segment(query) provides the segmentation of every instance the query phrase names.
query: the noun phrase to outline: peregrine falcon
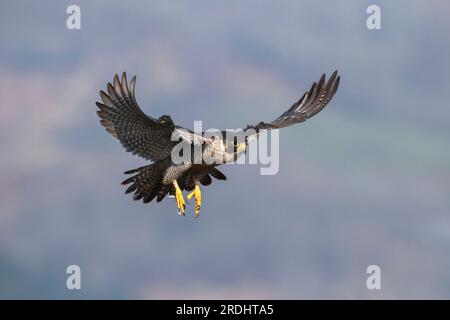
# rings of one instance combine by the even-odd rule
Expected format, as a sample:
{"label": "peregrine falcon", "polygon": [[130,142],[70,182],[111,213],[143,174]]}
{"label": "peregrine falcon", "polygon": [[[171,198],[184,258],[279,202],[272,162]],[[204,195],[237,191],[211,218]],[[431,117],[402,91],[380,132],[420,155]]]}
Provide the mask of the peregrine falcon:
{"label": "peregrine falcon", "polygon": [[[302,122],[318,113],[327,105],[338,89],[340,79],[336,70],[327,81],[324,73],[318,82],[314,82],[310,89],[282,115],[270,123],[260,122],[255,125],[247,126],[243,131],[244,139],[239,140],[235,137],[230,140],[224,132],[221,138],[207,137],[203,134],[197,133],[174,124],[172,118],[166,114],[156,118],[146,115],[141,109],[136,101],[135,92],[136,76],[128,83],[125,71],[120,80],[116,73],[112,83],[107,83],[107,92],[100,91],[101,102],[96,102],[101,125],[114,137],[118,139],[125,150],[152,162],[150,164],[124,172],[133,175],[121,183],[128,186],[126,193],[134,192],[133,199],[138,200],[142,199],[145,204],[155,199],[158,203],[168,194],[175,197],[179,213],[184,216],[186,203],[182,191],[190,191],[186,199],[195,198],[195,217],[198,217],[202,201],[200,185],[208,186],[212,181],[211,177],[220,180],[226,180],[226,176],[217,168],[220,164],[233,162],[240,156],[245,153],[249,142],[257,139],[263,130],[278,129]],[[174,147],[181,144],[192,150],[197,149],[201,152],[186,152],[183,156],[184,147],[179,154],[183,161],[174,161],[173,154]]]}

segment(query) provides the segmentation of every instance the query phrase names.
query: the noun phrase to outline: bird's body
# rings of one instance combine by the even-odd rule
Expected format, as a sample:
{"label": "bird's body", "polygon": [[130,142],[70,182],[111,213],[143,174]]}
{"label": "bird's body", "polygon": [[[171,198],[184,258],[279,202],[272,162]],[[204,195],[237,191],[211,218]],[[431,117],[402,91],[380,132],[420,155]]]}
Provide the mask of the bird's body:
{"label": "bird's body", "polygon": [[156,198],[157,202],[161,201],[168,193],[175,195],[179,212],[184,214],[185,204],[182,190],[193,191],[187,196],[189,200],[193,195],[196,200],[195,212],[197,217],[201,204],[200,184],[209,185],[212,181],[211,177],[221,180],[226,180],[225,176],[217,167],[224,163],[234,162],[239,157],[246,152],[248,143],[257,139],[261,130],[277,129],[301,122],[313,116],[325,107],[337,90],[340,81],[336,71],[326,83],[324,74],[318,83],[314,83],[310,90],[288,110],[275,120],[269,123],[261,122],[254,126],[248,126],[242,132],[241,139],[223,132],[216,136],[207,136],[201,133],[197,133],[175,125],[170,116],[164,115],[157,119],[144,114],[136,102],[135,93],[135,77],[131,80],[129,88],[125,72],[120,81],[116,74],[113,83],[108,83],[107,88],[108,93],[100,91],[101,102],[96,103],[99,109],[97,113],[101,119],[100,122],[112,136],[118,139],[127,151],[140,156],[153,162],[150,164],[124,173],[134,175],[121,183],[129,186],[125,193],[133,192],[135,200],[143,199],[144,204]]}

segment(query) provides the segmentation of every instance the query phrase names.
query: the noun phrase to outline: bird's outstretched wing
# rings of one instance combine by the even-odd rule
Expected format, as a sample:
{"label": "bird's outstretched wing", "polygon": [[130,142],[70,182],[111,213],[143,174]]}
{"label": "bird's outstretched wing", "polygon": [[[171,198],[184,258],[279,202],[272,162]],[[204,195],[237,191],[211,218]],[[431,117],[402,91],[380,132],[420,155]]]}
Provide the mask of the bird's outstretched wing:
{"label": "bird's outstretched wing", "polygon": [[100,122],[111,135],[118,139],[125,149],[130,152],[149,160],[155,161],[163,159],[170,155],[173,148],[179,141],[172,141],[172,134],[176,131],[178,137],[191,143],[192,142],[198,143],[203,138],[188,130],[174,125],[170,117],[164,117],[157,119],[146,115],[141,109],[136,101],[135,94],[135,89],[136,77],[133,77],[128,87],[126,73],[124,72],[120,80],[116,73],[114,77],[113,84],[107,83],[107,93],[100,90],[100,96],[103,103],[95,102],[100,110],[96,112],[101,119]]}
{"label": "bird's outstretched wing", "polygon": [[262,129],[277,129],[293,125],[294,124],[302,122],[312,117],[322,110],[328,103],[337,91],[339,84],[340,78],[336,70],[327,81],[324,73],[318,82],[314,82],[310,90],[304,93],[304,95],[285,112],[275,120],[269,123],[261,122],[254,126],[249,126],[245,129],[253,129],[257,132]]}

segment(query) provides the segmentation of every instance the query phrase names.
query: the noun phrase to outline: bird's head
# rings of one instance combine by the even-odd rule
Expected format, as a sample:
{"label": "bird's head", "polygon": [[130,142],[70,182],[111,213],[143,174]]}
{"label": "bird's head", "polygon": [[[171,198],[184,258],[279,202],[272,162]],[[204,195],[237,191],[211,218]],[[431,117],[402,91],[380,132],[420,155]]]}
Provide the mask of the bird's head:
{"label": "bird's head", "polygon": [[168,115],[162,115],[162,116],[158,118],[158,122],[161,124],[169,126],[173,126],[174,124],[172,118]]}
{"label": "bird's head", "polygon": [[222,149],[225,153],[225,162],[227,163],[236,161],[240,156],[246,152],[247,146],[247,139],[241,134],[223,132],[223,139],[221,140],[222,144]]}
{"label": "bird's head", "polygon": [[234,153],[238,156],[246,152],[247,146],[247,137],[245,137],[244,141],[240,141],[243,139],[238,139],[238,137],[234,137],[233,142],[233,147]]}
{"label": "bird's head", "polygon": [[237,160],[241,155],[245,154],[245,153],[247,149],[247,143],[245,138],[241,135],[236,135],[238,136],[231,137],[227,139],[227,145],[228,145],[227,149],[228,153],[227,162],[232,162]]}

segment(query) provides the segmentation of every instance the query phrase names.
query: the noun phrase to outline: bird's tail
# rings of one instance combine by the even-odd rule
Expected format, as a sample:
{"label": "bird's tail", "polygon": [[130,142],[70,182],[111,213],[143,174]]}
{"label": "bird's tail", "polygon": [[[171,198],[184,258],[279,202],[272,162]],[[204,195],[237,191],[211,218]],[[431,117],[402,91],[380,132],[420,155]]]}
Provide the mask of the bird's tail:
{"label": "bird's tail", "polygon": [[126,185],[131,184],[125,192],[126,193],[134,192],[133,199],[138,200],[143,199],[144,204],[150,202],[156,197],[158,202],[163,199],[169,190],[170,185],[163,185],[162,180],[163,180],[163,176],[169,164],[166,160],[162,160],[151,164],[124,172],[126,174],[134,174],[133,176],[123,181],[121,185]]}

